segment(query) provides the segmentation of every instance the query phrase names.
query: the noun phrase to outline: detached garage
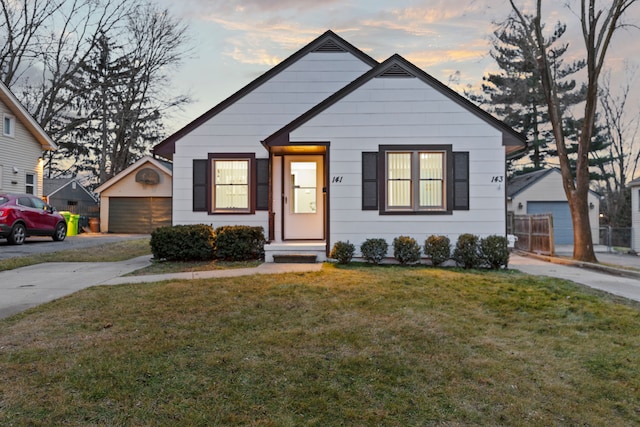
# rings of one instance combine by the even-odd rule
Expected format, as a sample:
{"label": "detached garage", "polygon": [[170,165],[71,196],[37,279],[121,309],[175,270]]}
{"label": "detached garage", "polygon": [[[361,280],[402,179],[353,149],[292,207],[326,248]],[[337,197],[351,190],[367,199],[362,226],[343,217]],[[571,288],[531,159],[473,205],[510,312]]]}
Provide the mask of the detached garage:
{"label": "detached garage", "polygon": [[171,164],[146,156],[141,159],[96,189],[100,196],[101,201],[100,212],[100,231],[113,233],[148,234],[157,228],[163,226],[170,226],[172,222],[172,171]]}
{"label": "detached garage", "polygon": [[[507,210],[515,215],[546,214],[551,213],[553,218],[554,245],[573,245],[573,228],[570,208],[562,184],[562,176],[558,168],[540,170],[517,176],[511,179],[507,186]],[[591,190],[588,195],[590,211],[589,217],[594,244],[599,244],[599,195]]]}

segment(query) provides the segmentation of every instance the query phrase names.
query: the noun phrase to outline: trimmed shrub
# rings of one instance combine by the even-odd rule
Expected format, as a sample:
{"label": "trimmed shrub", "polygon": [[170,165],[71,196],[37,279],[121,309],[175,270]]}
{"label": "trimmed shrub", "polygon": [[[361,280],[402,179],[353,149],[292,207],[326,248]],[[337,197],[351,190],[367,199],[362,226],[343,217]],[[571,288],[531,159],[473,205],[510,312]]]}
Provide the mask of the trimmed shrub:
{"label": "trimmed shrub", "polygon": [[439,266],[448,260],[451,255],[451,250],[450,239],[445,236],[438,236],[432,235],[427,238],[424,245],[424,254],[430,258],[433,266]]}
{"label": "trimmed shrub", "polygon": [[347,242],[338,241],[334,245],[329,255],[330,258],[335,259],[341,264],[345,264],[349,263],[352,259],[355,252],[355,246],[347,241]]}
{"label": "trimmed shrub", "polygon": [[509,258],[508,241],[505,236],[492,235],[480,240],[480,254],[482,259],[487,266],[492,269],[500,269],[503,265],[505,269],[508,265]]}
{"label": "trimmed shrub", "polygon": [[264,259],[264,250],[265,240],[263,228],[259,227],[237,225],[235,226],[222,226],[215,229],[216,240],[215,247],[215,254],[216,258],[229,261],[240,261]]}
{"label": "trimmed shrub", "polygon": [[372,238],[364,241],[360,248],[363,258],[367,261],[377,265],[384,259],[387,254],[388,250],[388,244],[385,239],[379,238]]}
{"label": "trimmed shrub", "polygon": [[154,259],[170,261],[193,261],[210,260],[214,259],[215,235],[211,226],[202,224],[195,225],[182,225],[159,227],[152,232],[150,242],[151,249]]}
{"label": "trimmed shrub", "polygon": [[458,239],[452,257],[458,266],[462,266],[466,269],[471,269],[480,267],[483,259],[480,257],[479,240],[478,236],[471,234],[461,234]]}
{"label": "trimmed shrub", "polygon": [[419,262],[421,250],[419,245],[415,239],[411,237],[407,236],[400,236],[395,238],[393,242],[394,254],[394,258],[402,264],[407,264]]}

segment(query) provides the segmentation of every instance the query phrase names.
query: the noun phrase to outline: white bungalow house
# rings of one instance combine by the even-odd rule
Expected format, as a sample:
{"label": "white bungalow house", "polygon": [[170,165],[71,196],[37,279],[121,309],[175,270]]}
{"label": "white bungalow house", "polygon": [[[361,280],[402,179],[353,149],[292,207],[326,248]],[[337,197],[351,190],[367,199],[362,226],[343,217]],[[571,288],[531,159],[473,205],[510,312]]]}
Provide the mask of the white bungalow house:
{"label": "white bungalow house", "polygon": [[0,117],[2,128],[0,135],[0,145],[2,149],[0,157],[0,192],[24,193],[33,194],[39,197],[43,197],[43,151],[56,150],[57,146],[7,87],[0,81]]}
{"label": "white bungalow house", "polygon": [[[512,177],[507,184],[507,209],[515,215],[534,214],[544,214],[549,213],[553,215],[554,245],[573,245],[573,224],[567,198],[563,188],[561,171],[557,168],[547,168]],[[590,190],[588,195],[589,211],[589,217],[593,242],[594,246],[599,244],[599,211],[600,196],[595,192]]]}
{"label": "white bungalow house", "polygon": [[173,224],[249,225],[263,227],[270,244],[265,248],[267,261],[272,261],[274,255],[288,253],[314,253],[323,261],[336,241],[349,241],[358,247],[367,238],[385,238],[390,245],[396,236],[409,235],[422,244],[430,234],[447,235],[454,243],[462,232],[482,236],[506,233],[505,155],[525,147],[524,137],[397,54],[380,63],[329,30],[297,52],[156,146],[153,153],[173,161]]}
{"label": "white bungalow house", "polygon": [[631,249],[640,254],[640,177],[635,179],[628,183],[628,187],[630,187],[631,191],[631,202],[632,220],[632,224]]}

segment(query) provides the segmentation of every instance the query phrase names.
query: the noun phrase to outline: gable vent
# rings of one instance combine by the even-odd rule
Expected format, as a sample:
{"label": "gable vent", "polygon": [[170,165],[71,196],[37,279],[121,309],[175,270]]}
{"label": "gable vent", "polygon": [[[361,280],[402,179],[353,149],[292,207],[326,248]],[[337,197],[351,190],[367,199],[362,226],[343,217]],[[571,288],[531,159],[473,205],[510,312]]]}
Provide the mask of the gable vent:
{"label": "gable vent", "polygon": [[397,64],[395,64],[390,67],[382,72],[376,77],[415,77],[415,75],[411,73]]}
{"label": "gable vent", "polygon": [[313,52],[346,52],[346,50],[337,44],[334,40],[328,40],[313,50]]}

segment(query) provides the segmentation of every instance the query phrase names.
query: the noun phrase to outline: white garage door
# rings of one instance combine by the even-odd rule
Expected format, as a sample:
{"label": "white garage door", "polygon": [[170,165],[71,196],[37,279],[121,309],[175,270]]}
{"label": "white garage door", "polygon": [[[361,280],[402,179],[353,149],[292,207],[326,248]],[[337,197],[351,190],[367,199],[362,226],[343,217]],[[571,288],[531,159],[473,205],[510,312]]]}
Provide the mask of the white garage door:
{"label": "white garage door", "polygon": [[573,244],[573,229],[570,210],[568,202],[554,201],[547,202],[527,202],[527,214],[534,214],[551,213],[553,216],[554,244],[557,245]]}

